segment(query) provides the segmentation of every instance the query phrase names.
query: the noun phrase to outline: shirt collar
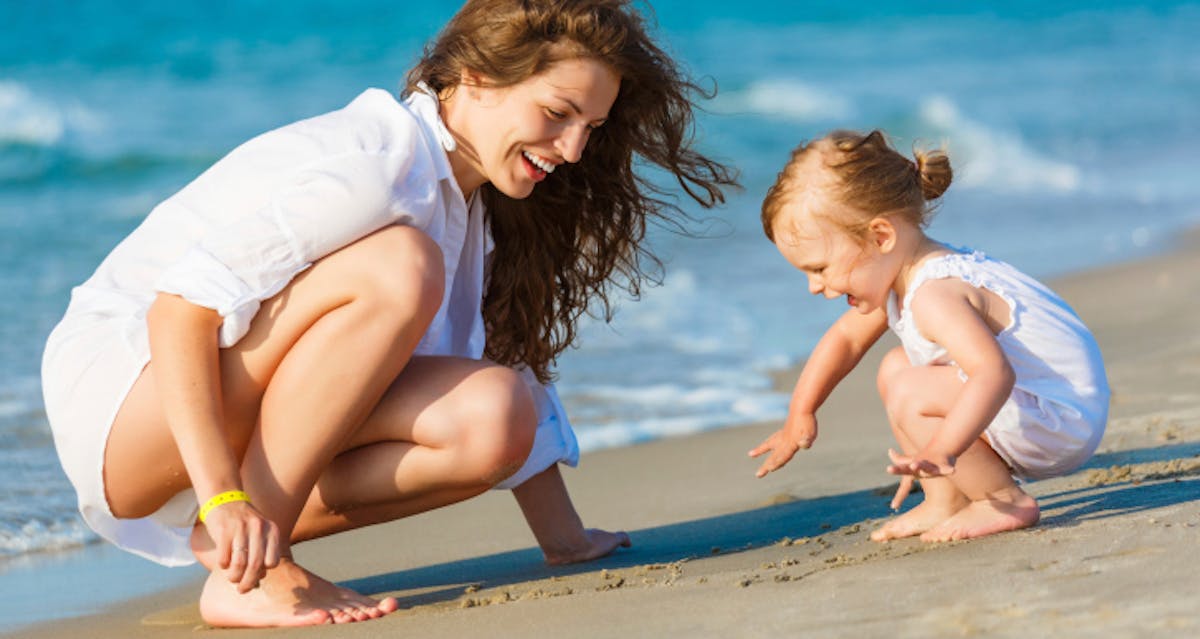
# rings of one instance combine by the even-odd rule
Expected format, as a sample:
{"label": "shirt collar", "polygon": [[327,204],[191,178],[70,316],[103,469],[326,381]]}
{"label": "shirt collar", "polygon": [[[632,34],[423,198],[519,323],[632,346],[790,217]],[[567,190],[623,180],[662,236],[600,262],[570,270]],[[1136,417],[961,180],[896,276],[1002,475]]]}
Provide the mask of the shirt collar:
{"label": "shirt collar", "polygon": [[452,152],[456,150],[457,144],[453,136],[440,117],[437,95],[424,81],[417,83],[417,90],[410,94],[408,101],[410,105],[433,130],[443,148],[447,152]]}
{"label": "shirt collar", "polygon": [[439,104],[436,93],[423,81],[417,84],[416,90],[409,94],[405,101],[406,105],[411,112],[415,114],[424,127],[436,137],[444,153],[434,153],[438,179],[443,180],[448,180],[458,192],[458,185],[453,173],[448,154],[454,152],[457,147],[457,142],[440,117]]}

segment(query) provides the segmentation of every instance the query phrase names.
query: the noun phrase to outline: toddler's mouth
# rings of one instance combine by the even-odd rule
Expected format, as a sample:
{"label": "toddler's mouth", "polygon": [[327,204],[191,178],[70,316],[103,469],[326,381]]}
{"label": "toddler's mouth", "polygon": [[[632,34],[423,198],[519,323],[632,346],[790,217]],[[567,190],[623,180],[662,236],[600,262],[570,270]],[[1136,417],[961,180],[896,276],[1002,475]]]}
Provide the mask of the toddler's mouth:
{"label": "toddler's mouth", "polygon": [[848,304],[852,307],[857,307],[858,301],[856,297],[852,295],[847,294],[847,298]]}

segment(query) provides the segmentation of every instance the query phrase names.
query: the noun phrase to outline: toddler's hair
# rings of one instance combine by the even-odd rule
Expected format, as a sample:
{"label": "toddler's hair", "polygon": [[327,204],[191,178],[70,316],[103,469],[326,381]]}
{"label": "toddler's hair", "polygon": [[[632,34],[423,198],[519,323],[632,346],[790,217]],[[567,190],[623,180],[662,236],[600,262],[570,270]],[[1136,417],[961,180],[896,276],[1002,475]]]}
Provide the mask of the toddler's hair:
{"label": "toddler's hair", "polygon": [[[892,148],[879,129],[866,134],[838,129],[819,139],[803,143],[793,151],[790,159],[768,191],[762,206],[762,223],[766,236],[774,242],[773,222],[794,195],[808,188],[830,188],[829,195],[848,213],[840,220],[826,213],[822,215],[857,239],[862,239],[870,220],[883,215],[898,215],[920,227],[927,225],[934,208],[932,202],[940,197],[951,184],[952,174],[949,158],[943,150],[914,150],[914,159],[910,160]],[[814,177],[814,163],[825,175]]]}

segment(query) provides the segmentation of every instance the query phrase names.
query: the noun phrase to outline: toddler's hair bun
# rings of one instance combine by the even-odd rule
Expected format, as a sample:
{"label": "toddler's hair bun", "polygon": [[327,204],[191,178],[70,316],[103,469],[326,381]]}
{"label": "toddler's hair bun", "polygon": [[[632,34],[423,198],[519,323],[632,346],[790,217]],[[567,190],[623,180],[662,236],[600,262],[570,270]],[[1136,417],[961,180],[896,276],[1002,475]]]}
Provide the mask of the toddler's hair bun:
{"label": "toddler's hair bun", "polygon": [[940,198],[949,187],[952,181],[953,174],[948,156],[942,149],[928,151],[918,150],[914,152],[916,170],[922,194],[926,201],[931,201]]}

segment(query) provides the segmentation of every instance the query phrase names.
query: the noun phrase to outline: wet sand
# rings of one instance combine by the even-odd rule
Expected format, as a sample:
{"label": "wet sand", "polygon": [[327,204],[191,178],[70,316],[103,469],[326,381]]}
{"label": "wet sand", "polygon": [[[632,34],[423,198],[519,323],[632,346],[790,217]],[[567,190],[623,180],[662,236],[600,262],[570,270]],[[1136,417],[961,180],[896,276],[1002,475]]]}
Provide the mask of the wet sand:
{"label": "wet sand", "polygon": [[[203,626],[194,602],[200,583],[124,603],[104,613],[22,629],[22,637],[178,637],[215,636],[446,637],[779,637],[1200,637],[1200,275],[1200,254],[1193,234],[1181,251],[1139,262],[1101,269],[1052,282],[1095,331],[1106,359],[1114,395],[1109,429],[1094,460],[1070,476],[1026,484],[1043,506],[1043,520],[1037,527],[976,540],[932,545],[911,539],[875,544],[867,534],[887,518],[894,479],[883,472],[891,438],[873,387],[873,364],[891,341],[880,345],[833,396],[821,413],[821,434],[813,449],[799,454],[788,467],[760,481],[752,476],[758,464],[744,455],[778,424],[751,425],[586,455],[579,469],[563,471],[587,525],[630,531],[635,546],[588,565],[546,568],[510,494],[498,491],[455,507],[297,547],[297,559],[316,572],[362,591],[399,597],[403,610],[378,621],[300,630],[214,631]],[[795,371],[780,376],[789,387]]]}

